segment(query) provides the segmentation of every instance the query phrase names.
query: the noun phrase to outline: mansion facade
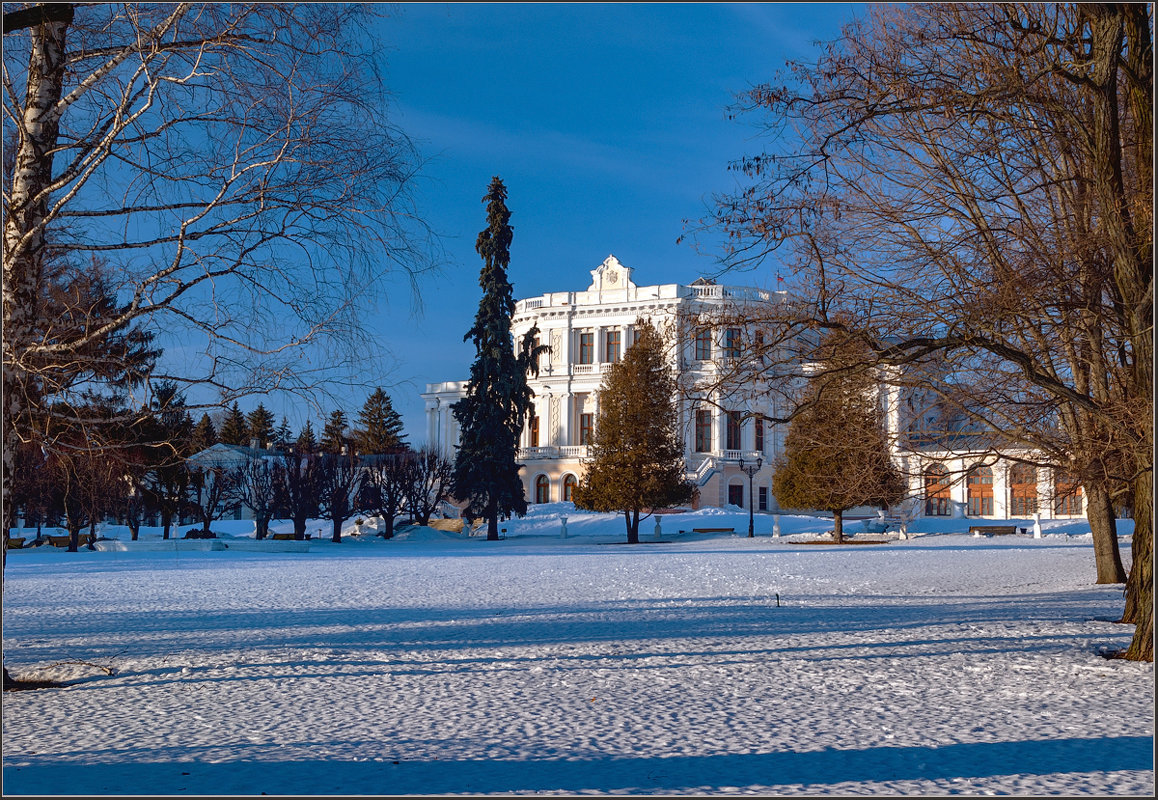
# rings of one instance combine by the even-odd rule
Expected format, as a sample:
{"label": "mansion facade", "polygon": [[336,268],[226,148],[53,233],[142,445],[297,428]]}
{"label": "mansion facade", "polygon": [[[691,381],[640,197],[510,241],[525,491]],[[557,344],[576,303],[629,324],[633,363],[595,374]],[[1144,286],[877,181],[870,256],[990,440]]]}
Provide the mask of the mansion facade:
{"label": "mansion facade", "polygon": [[[516,343],[537,324],[540,343],[550,347],[540,358],[538,376],[528,379],[534,394],[532,413],[524,430],[517,459],[529,503],[569,501],[582,476],[599,409],[599,391],[604,375],[632,343],[638,320],[649,319],[671,343],[668,357],[682,391],[678,401],[687,477],[697,486],[699,506],[735,506],[769,512],[779,511],[771,486],[775,460],[782,455],[787,427],[770,422],[777,415],[776,394],[749,379],[740,387],[726,379],[730,368],[744,357],[746,348],[761,343],[759,327],[744,323],[745,312],[787,300],[786,292],[719,285],[702,279],[691,284],[635,285],[628,268],[611,255],[590,273],[592,281],[586,290],[553,292],[517,301],[511,331]],[[920,426],[926,408],[903,390],[885,381],[878,392],[895,461],[910,478],[911,494],[923,515],[961,517],[1071,516],[1083,513],[1080,490],[1063,481],[1061,494],[1049,470],[953,450],[908,446],[906,433]],[[458,442],[458,426],[450,407],[465,395],[467,381],[428,384],[424,394],[428,443],[451,460]]]}

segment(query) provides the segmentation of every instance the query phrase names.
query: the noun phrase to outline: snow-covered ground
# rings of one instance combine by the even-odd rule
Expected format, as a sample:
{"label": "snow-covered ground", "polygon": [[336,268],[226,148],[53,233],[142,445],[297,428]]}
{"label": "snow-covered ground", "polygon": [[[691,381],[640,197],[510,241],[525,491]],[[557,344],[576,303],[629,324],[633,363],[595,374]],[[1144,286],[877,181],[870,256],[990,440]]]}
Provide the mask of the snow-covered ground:
{"label": "snow-covered ground", "polygon": [[[831,527],[831,521],[785,516],[777,539],[769,516],[757,516],[755,538],[747,538],[747,513],[712,510],[663,517],[660,543],[649,518],[641,527],[643,544],[627,547],[621,519],[549,504],[507,524],[502,542],[415,528],[390,541],[367,536],[311,543],[308,552],[102,550],[69,553],[48,547],[9,552],[4,585],[4,662],[16,678],[68,680],[67,687],[4,694],[3,793],[11,794],[368,794],[1143,795],[1153,791],[1154,665],[1105,659],[1102,652],[1127,646],[1133,629],[1112,622],[1122,610],[1121,586],[1096,586],[1089,529],[1082,521],[1043,521],[1043,534],[971,538],[965,520],[918,521],[909,540],[847,547],[804,544]],[[679,534],[696,527],[735,527],[738,536]],[[252,523],[218,523],[213,529],[251,538]],[[1123,557],[1128,561],[1130,522],[1121,522]]]}

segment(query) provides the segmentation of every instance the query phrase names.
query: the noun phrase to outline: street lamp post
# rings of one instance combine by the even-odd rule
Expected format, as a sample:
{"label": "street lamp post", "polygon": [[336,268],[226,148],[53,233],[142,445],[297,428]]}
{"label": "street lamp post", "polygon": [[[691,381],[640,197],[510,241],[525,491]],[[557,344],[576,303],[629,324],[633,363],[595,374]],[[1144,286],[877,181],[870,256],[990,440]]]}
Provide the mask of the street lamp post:
{"label": "street lamp post", "polygon": [[754,465],[750,463],[746,464],[741,456],[739,465],[740,469],[749,477],[749,491],[748,495],[749,515],[748,537],[754,537],[753,510],[754,510],[753,489],[753,479],[755,474],[760,470],[762,463],[762,458],[758,457]]}

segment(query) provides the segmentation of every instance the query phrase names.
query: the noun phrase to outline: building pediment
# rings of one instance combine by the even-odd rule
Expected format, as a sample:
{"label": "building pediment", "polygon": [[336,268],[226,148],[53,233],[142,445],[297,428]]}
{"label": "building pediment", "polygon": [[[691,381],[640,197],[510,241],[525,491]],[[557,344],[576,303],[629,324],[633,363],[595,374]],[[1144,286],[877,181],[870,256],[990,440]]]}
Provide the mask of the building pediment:
{"label": "building pediment", "polygon": [[631,268],[622,265],[614,255],[609,255],[597,268],[591,271],[592,283],[587,292],[600,292],[608,290],[635,288],[631,280]]}

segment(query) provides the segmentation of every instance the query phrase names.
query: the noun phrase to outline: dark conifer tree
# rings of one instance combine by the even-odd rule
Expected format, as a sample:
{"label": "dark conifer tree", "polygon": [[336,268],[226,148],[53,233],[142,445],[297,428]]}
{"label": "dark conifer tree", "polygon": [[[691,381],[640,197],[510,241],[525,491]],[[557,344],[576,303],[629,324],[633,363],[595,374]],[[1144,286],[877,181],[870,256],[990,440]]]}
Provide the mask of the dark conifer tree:
{"label": "dark conifer tree", "polygon": [[189,455],[194,454],[210,447],[218,443],[218,438],[216,429],[209,415],[205,412],[194,428],[190,437]]}
{"label": "dark conifer tree", "polygon": [[218,433],[218,439],[222,444],[237,445],[249,445],[249,424],[236,401],[228,411]]}
{"label": "dark conifer tree", "polygon": [[346,434],[348,426],[348,420],[345,412],[339,409],[332,412],[324,427],[319,444],[319,448],[323,453],[341,454],[348,444],[349,440]]}
{"label": "dark conifer tree", "polygon": [[281,421],[274,433],[272,438],[276,450],[283,451],[289,448],[295,441],[287,418],[284,415]]}
{"label": "dark conifer tree", "polygon": [[400,415],[393,407],[390,397],[382,388],[378,388],[368,398],[358,416],[359,427],[354,431],[354,440],[359,454],[385,454],[401,452],[408,449],[403,432],[403,423]]}
{"label": "dark conifer tree", "polygon": [[265,448],[272,443],[274,436],[274,415],[260,403],[257,407],[247,415],[246,419],[248,434],[248,443],[256,443],[257,448]]}
{"label": "dark conifer tree", "polygon": [[[164,539],[170,538],[173,521],[178,520],[187,503],[191,477],[185,458],[204,447],[195,450],[193,421],[175,384],[167,382],[157,387],[150,411],[150,422],[157,432],[157,446],[144,481],[145,490],[160,513]],[[209,426],[200,435],[207,439],[213,439],[211,422],[206,414],[201,423]]]}
{"label": "dark conifer tree", "polygon": [[665,357],[662,338],[653,325],[645,319],[638,325],[636,341],[606,374],[600,392],[599,412],[591,446],[591,459],[582,482],[575,490],[574,501],[577,507],[594,510],[624,512],[628,543],[638,543],[639,518],[643,511],[674,506],[691,501],[695,490],[693,484],[686,480],[682,438],[679,430],[675,379]]}
{"label": "dark conifer tree", "polygon": [[307,420],[303,426],[294,444],[295,449],[300,453],[305,454],[316,453],[318,450],[318,442],[310,420]]}
{"label": "dark conifer tree", "polygon": [[537,356],[548,348],[534,345],[537,326],[526,334],[516,354],[511,335],[511,317],[514,311],[513,288],[507,277],[513,231],[509,223],[510,213],[505,204],[507,192],[501,180],[495,176],[483,201],[487,205],[488,227],[479,233],[475,248],[485,262],[479,276],[483,294],[473,327],[463,338],[474,341],[477,353],[464,399],[451,406],[461,431],[454,476],[454,495],[468,502],[467,514],[488,519],[488,540],[498,540],[498,518],[526,514],[526,500],[517,462],[518,437],[534,396],[527,382],[528,371],[537,371]]}

